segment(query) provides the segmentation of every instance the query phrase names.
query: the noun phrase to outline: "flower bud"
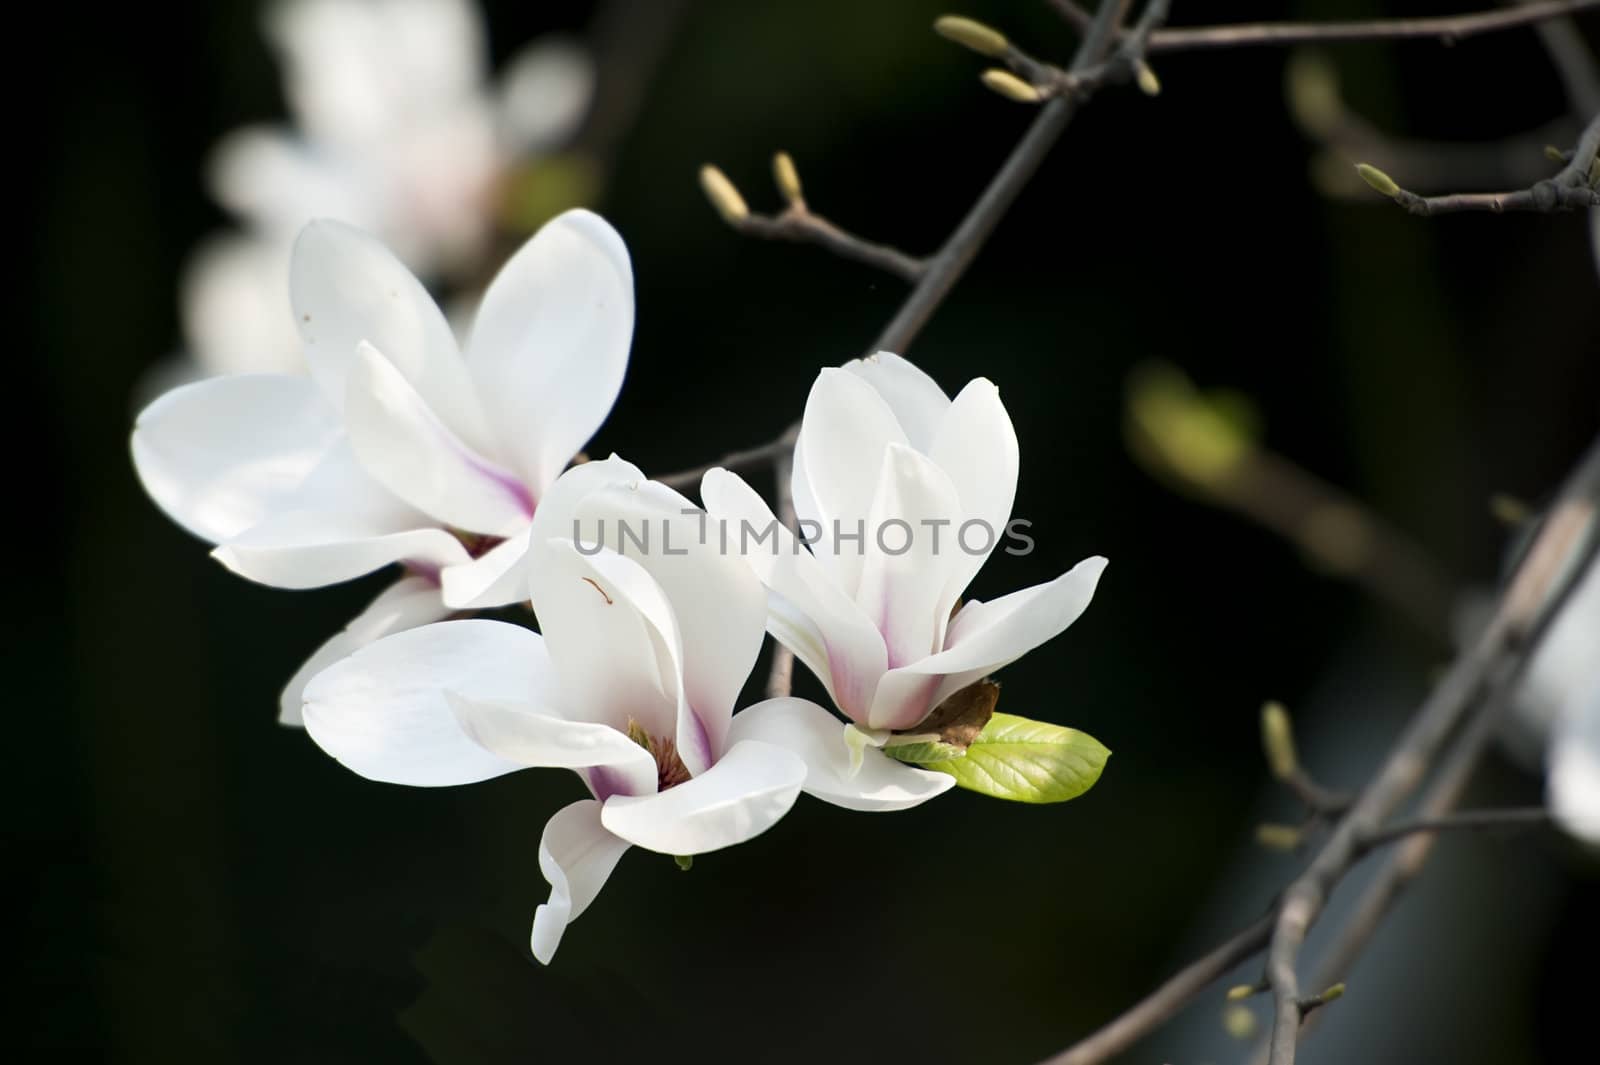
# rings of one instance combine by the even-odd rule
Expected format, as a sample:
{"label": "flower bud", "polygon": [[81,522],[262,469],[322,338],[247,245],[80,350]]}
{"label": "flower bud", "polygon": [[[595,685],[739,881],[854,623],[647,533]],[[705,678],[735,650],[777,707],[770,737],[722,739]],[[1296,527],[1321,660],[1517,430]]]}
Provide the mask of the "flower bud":
{"label": "flower bud", "polygon": [[700,171],[700,184],[708,200],[724,221],[732,225],[742,221],[749,216],[748,207],[737,189],[721,170],[711,165],[704,165]]}
{"label": "flower bud", "polygon": [[982,74],[981,79],[986,87],[1002,96],[1019,103],[1039,103],[1042,97],[1037,87],[1027,82],[1008,71],[993,67]]}
{"label": "flower bud", "polygon": [[941,36],[981,55],[993,58],[1003,56],[1009,49],[1009,43],[1003,35],[987,25],[965,17],[946,15],[935,20],[934,31]]}
{"label": "flower bud", "polygon": [[1391,198],[1397,198],[1402,190],[1384,171],[1365,163],[1361,163],[1356,166],[1357,171],[1364,181],[1375,190],[1382,194]]}
{"label": "flower bud", "polygon": [[1159,95],[1161,88],[1160,81],[1151,67],[1141,59],[1136,65],[1135,71],[1137,87],[1146,95],[1152,97]]}
{"label": "flower bud", "polygon": [[1302,840],[1302,832],[1293,826],[1271,823],[1266,823],[1257,826],[1256,836],[1258,844],[1270,850],[1289,852],[1298,848]]}
{"label": "flower bud", "polygon": [[780,151],[774,155],[772,163],[774,179],[781,194],[788,203],[795,204],[802,202],[802,187],[796,167],[789,153]]}
{"label": "flower bud", "polygon": [[1291,723],[1285,707],[1276,702],[1267,702],[1261,710],[1261,732],[1264,751],[1272,775],[1279,780],[1287,780],[1293,777],[1297,770],[1297,758]]}
{"label": "flower bud", "polygon": [[1226,997],[1229,1001],[1240,1001],[1248,998],[1256,994],[1258,989],[1256,985],[1248,984],[1241,984],[1231,987],[1228,991]]}

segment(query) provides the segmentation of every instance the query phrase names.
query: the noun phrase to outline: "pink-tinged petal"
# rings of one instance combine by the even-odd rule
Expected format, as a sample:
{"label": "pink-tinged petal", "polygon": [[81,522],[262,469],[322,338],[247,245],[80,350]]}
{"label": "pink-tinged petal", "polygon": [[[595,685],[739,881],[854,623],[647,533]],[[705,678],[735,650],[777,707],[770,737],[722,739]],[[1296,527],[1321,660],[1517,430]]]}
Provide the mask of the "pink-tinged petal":
{"label": "pink-tinged petal", "polygon": [[656,482],[629,481],[604,487],[586,496],[576,512],[585,541],[600,542],[639,564],[664,594],[682,647],[683,692],[696,729],[703,729],[709,741],[706,764],[723,750],[728,725],[736,700],[761,650],[768,596],[750,567],[734,553],[720,550],[721,525],[677,492]]}
{"label": "pink-tinged petal", "polygon": [[629,844],[605,829],[601,821],[601,803],[590,799],[571,804],[556,813],[546,825],[539,847],[540,868],[551,888],[549,900],[536,909],[531,936],[531,951],[542,964],[550,964],[568,924],[577,919],[595,899]]}
{"label": "pink-tinged petal", "polygon": [[609,831],[633,844],[660,853],[693,856],[749,840],[775,824],[792,806],[807,775],[806,765],[795,755],[769,744],[748,740],[736,743],[712,768],[687,782],[649,797],[613,797],[604,802],[601,821]]}
{"label": "pink-tinged petal", "polygon": [[249,579],[276,587],[299,588],[317,587],[351,579],[397,561],[408,561],[427,573],[469,560],[458,538],[432,525],[431,520],[396,498],[364,472],[346,441],[339,441],[294,492],[280,503],[280,511],[218,547],[212,554],[228,568]]}
{"label": "pink-tinged petal", "polygon": [[[911,727],[946,697],[1008,664],[1061,633],[1082,615],[1089,603],[1108,560],[1097,556],[1083,561],[1053,581],[1006,595],[990,602],[972,601],[965,605],[951,624],[944,651],[885,674],[874,703],[871,725],[899,729]],[[937,679],[937,685],[925,701],[913,695],[931,679]],[[921,713],[911,716],[920,705]]]}
{"label": "pink-tinged petal", "polygon": [[676,737],[679,699],[671,651],[663,644],[661,635],[619,585],[619,579],[630,588],[649,580],[634,562],[608,567],[582,555],[570,541],[550,539],[531,545],[528,570],[535,613],[557,668],[562,697],[560,705],[571,707],[584,718],[627,733],[631,719],[654,738]]}
{"label": "pink-tinged petal", "polygon": [[925,658],[941,646],[950,609],[943,592],[953,560],[959,556],[955,532],[962,518],[960,502],[950,479],[931,460],[907,446],[892,444],[883,450],[877,493],[868,514],[868,542],[856,600],[865,615],[873,620],[885,641],[889,669]]}
{"label": "pink-tinged petal", "polygon": [[446,621],[391,635],[364,648],[314,677],[306,688],[303,715],[306,730],[320,747],[356,773],[373,780],[419,786],[463,784],[488,779],[525,767],[485,749],[463,730],[446,692],[474,700],[545,705],[553,704],[550,662],[539,635],[510,624],[483,620]]}
{"label": "pink-tinged petal", "polygon": [[927,453],[931,459],[949,477],[960,499],[961,523],[975,522],[964,535],[960,525],[950,528],[951,567],[941,603],[946,617],[1004,535],[1014,504],[1019,464],[1018,444],[1012,423],[994,385],[981,377],[969,383],[949,406]]}
{"label": "pink-tinged petal", "polygon": [[[804,617],[821,641],[827,671],[819,673],[840,709],[859,721],[865,720],[879,676],[887,669],[887,651],[877,627],[837,585],[813,555],[798,544],[794,536],[784,529],[758,494],[738,476],[720,468],[706,473],[700,491],[712,517],[728,522],[728,550],[743,557],[769,591],[788,605],[781,619],[769,612],[769,629],[776,637],[797,634],[793,615]],[[790,648],[816,670],[817,649],[798,642]]]}
{"label": "pink-tinged petal", "polygon": [[915,806],[948,790],[956,781],[948,774],[919,770],[894,760],[875,747],[864,747],[859,769],[852,769],[850,752],[844,740],[842,722],[815,703],[791,697],[764,701],[739,712],[733,720],[729,741],[758,740],[790,751],[807,764],[807,776],[802,790],[818,799],[849,809],[863,811],[895,811]]}
{"label": "pink-tinged petal", "polygon": [[558,715],[551,705],[477,699],[447,691],[446,696],[464,733],[484,749],[504,759],[528,767],[583,769],[604,768],[619,785],[615,790],[630,795],[654,794],[657,786],[657,765],[650,752],[621,732],[606,725]]}
{"label": "pink-tinged petal", "polygon": [[371,643],[388,635],[441,620],[449,615],[449,609],[441,602],[438,587],[424,578],[406,577],[388,588],[344,629],[319,647],[290,680],[280,698],[280,723],[300,727],[304,689],[311,679],[328,667]]}
{"label": "pink-tinged petal", "polygon": [[493,441],[470,376],[445,317],[425,288],[387,248],[366,233],[338,222],[318,221],[305,226],[294,244],[290,270],[290,298],[311,371],[335,405],[344,405],[352,392],[347,382],[357,366],[363,341],[382,353],[433,414],[472,450],[493,455]]}
{"label": "pink-tinged petal", "polygon": [[487,535],[510,536],[524,528],[534,512],[534,501],[516,475],[475,451],[438,418],[421,395],[380,351],[363,342],[356,364],[349,373],[345,412],[347,429],[355,453],[369,473],[394,494],[444,524]]}
{"label": "pink-tinged petal", "polygon": [[634,323],[632,269],[623,241],[603,219],[587,211],[573,209],[548,222],[507,263],[487,289],[468,343],[468,362],[489,417],[506,449],[505,458],[537,492],[552,483],[605,420],[622,385]]}
{"label": "pink-tinged petal", "polygon": [[[855,596],[865,553],[864,539],[872,535],[864,524],[876,492],[883,451],[890,444],[907,445],[907,437],[890,407],[869,382],[855,373],[832,368],[822,370],[809,395],[796,448],[798,460],[803,466],[808,499],[795,498],[798,518],[815,522],[819,538],[812,550],[846,595]],[[812,514],[799,510],[801,502],[816,509]],[[855,539],[856,532],[864,532],[863,539]]]}
{"label": "pink-tinged petal", "polygon": [[525,602],[528,597],[525,563],[530,541],[530,528],[524,528],[521,532],[496,545],[479,557],[464,563],[444,568],[440,574],[440,589],[445,603],[453,609],[485,609]]}
{"label": "pink-tinged petal", "polygon": [[201,381],[170,391],[146,407],[138,417],[131,439],[133,462],[147,493],[175,521],[197,536],[214,543],[224,541],[256,524],[282,506],[341,435],[336,412],[308,379],[274,375],[251,375]]}
{"label": "pink-tinged petal", "polygon": [[846,363],[843,368],[867,381],[888,404],[913,448],[927,454],[951,401],[937,383],[926,373],[909,361],[894,353],[881,351],[873,355]]}

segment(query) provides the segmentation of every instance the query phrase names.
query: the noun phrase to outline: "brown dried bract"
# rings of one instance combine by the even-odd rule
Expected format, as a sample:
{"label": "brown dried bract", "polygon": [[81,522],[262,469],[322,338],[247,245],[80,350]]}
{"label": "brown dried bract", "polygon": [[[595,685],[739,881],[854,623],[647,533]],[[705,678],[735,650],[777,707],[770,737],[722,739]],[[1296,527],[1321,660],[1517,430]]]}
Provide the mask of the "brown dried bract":
{"label": "brown dried bract", "polygon": [[907,731],[915,733],[938,733],[941,741],[964,749],[972,743],[993,715],[999,697],[1000,685],[993,680],[985,678],[949,696],[918,725]]}

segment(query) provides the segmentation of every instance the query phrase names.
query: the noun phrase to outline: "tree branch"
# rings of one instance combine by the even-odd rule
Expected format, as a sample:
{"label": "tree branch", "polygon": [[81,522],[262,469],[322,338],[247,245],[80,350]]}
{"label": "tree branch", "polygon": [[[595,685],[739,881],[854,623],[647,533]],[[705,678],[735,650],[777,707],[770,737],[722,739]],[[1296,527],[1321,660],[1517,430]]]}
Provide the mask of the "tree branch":
{"label": "tree branch", "polygon": [[1108,1024],[1071,1047],[1045,1060],[1041,1065],[1097,1065],[1129,1048],[1145,1035],[1162,1025],[1216,980],[1266,947],[1276,918],[1276,908],[1175,974],[1154,991]]}
{"label": "tree branch", "polygon": [[1388,844],[1420,834],[1436,834],[1442,832],[1486,830],[1513,827],[1545,826],[1551,822],[1550,812],[1545,807],[1520,807],[1514,808],[1470,811],[1421,817],[1393,823],[1363,839],[1361,849],[1365,854]]}
{"label": "tree branch", "polygon": [[[936,254],[919,262],[914,288],[865,354],[883,350],[902,352],[910,345],[968,267],[1072,119],[1083,95],[1060,96],[1045,105],[983,192]],[[747,468],[780,458],[792,449],[800,428],[797,421],[771,442],[728,455],[712,464],[658,476],[661,482],[679,487],[696,481],[712,467]],[[1132,0],[1105,0],[1093,29],[1080,46],[1068,72],[1088,70],[1101,62],[1109,51],[1122,17]],[[720,189],[702,173],[702,183],[723,218],[738,229],[741,217],[752,217],[731,185]],[[1151,29],[1164,19],[1171,0],[1150,0],[1140,24]],[[793,190],[784,189],[793,205],[803,205],[796,180]]]}
{"label": "tree branch", "polygon": [[[1600,8],[1600,0],[1546,0],[1514,8],[1454,16],[1317,23],[1258,23],[1162,29],[1153,34],[1149,43],[1149,54],[1227,48],[1361,42],[1414,39],[1434,39],[1447,43]],[[1073,0],[1048,0],[1064,19],[1081,29],[1088,24],[1089,15]]]}
{"label": "tree branch", "polygon": [[1600,148],[1600,114],[1596,114],[1585,128],[1569,160],[1557,174],[1526,189],[1501,193],[1476,193],[1421,196],[1402,188],[1382,171],[1367,164],[1358,164],[1357,170],[1368,184],[1414,214],[1427,216],[1470,211],[1526,211],[1549,212],[1600,207],[1600,197],[1595,174],[1596,155]]}
{"label": "tree branch", "polygon": [[1296,969],[1300,947],[1336,884],[1363,853],[1363,840],[1382,830],[1383,822],[1424,777],[1454,730],[1479,703],[1491,681],[1519,667],[1581,568],[1571,563],[1586,554],[1600,488],[1600,440],[1596,442],[1565,486],[1557,505],[1515,573],[1490,622],[1473,647],[1455,662],[1395,745],[1376,777],[1362,792],[1308,868],[1286,889],[1269,948],[1267,975],[1278,1005],[1270,1045],[1270,1065],[1293,1065],[1301,1023],[1299,984]]}
{"label": "tree branch", "polygon": [[728,222],[741,235],[769,239],[814,244],[842,258],[858,262],[911,282],[917,281],[928,269],[927,260],[912,256],[891,246],[866,240],[851,233],[800,205],[792,205],[777,216],[753,214]]}

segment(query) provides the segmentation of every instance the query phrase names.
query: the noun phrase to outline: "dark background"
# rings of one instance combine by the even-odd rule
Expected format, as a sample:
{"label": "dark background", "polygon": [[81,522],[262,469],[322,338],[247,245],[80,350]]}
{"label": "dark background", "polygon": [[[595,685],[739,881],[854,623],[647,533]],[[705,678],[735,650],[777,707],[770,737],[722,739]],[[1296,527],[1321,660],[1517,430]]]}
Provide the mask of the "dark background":
{"label": "dark background", "polygon": [[[1413,218],[1381,201],[1328,202],[1307,178],[1313,149],[1286,115],[1280,50],[1161,57],[1161,97],[1109,90],[1086,108],[911,354],[951,392],[979,374],[999,383],[1024,447],[1017,511],[1035,521],[1036,554],[994,560],[973,589],[980,598],[1051,577],[1091,552],[1113,561],[1090,612],[1051,646],[1006,670],[1006,710],[1083,727],[1116,752],[1099,786],[1077,803],[1033,809],[956,793],[912,812],[869,818],[804,799],[773,832],[679,872],[667,859],[633,851],[545,970],[527,956],[527,927],[547,889],[536,864],[543,820],[582,789],[570,774],[530,772],[459,790],[412,790],[360,780],[275,720],[278,689],[308,651],[356,612],[387,578],[296,596],[232,578],[143,498],[126,455],[136,378],[179,345],[173,283],[185,250],[222,220],[198,180],[204,152],[225,130],[283,109],[253,3],[54,5],[14,44],[12,168],[32,184],[21,203],[22,331],[10,350],[13,475],[6,846],[18,890],[7,966],[23,982],[7,1044],[110,1061],[497,1062],[628,1060],[1029,1062],[1111,1017],[1197,948],[1258,912],[1295,863],[1250,849],[1255,823],[1296,813],[1267,780],[1255,740],[1260,700],[1280,697],[1299,712],[1308,760],[1331,785],[1359,785],[1448,650],[1347,586],[1317,574],[1275,536],[1171,492],[1128,457],[1120,422],[1129,369],[1157,356],[1257,401],[1271,446],[1358,495],[1422,544],[1463,587],[1493,582],[1505,544],[1484,503],[1494,490],[1540,499],[1600,423],[1600,302],[1583,220],[1573,216]],[[901,299],[902,284],[810,249],[742,241],[716,221],[694,183],[699,163],[718,161],[758,209],[771,208],[769,152],[794,152],[813,205],[849,227],[918,252],[937,246],[1031,118],[976,84],[983,63],[928,32],[944,0],[700,0],[689,4],[598,205],[630,243],[638,287],[638,328],[628,385],[595,446],[665,472],[768,438],[795,416],[818,367],[859,355]],[[1391,949],[1362,966],[1305,1055],[1312,1061],[1554,1062],[1572,1037],[1592,1038],[1583,996],[1600,942],[1597,868],[1551,833],[1507,840],[1455,839],[1396,917]],[[1496,139],[1562,116],[1566,102],[1533,33],[1519,30],[1459,44],[1347,45],[1333,52],[1354,105],[1385,130],[1444,139]],[[1242,1060],[1249,1046],[1220,1037],[1223,983],[1192,1009],[1164,1046],[1136,1049],[1129,1062]],[[1040,2],[972,0],[962,6],[1047,57],[1068,58],[1075,38]],[[547,28],[585,29],[589,4],[489,3],[496,57]],[[1375,3],[1176,2],[1176,22],[1379,14]],[[1472,802],[1537,802],[1541,784],[1497,757],[1480,776]],[[1411,0],[1386,14],[1443,13],[1444,0]]]}

